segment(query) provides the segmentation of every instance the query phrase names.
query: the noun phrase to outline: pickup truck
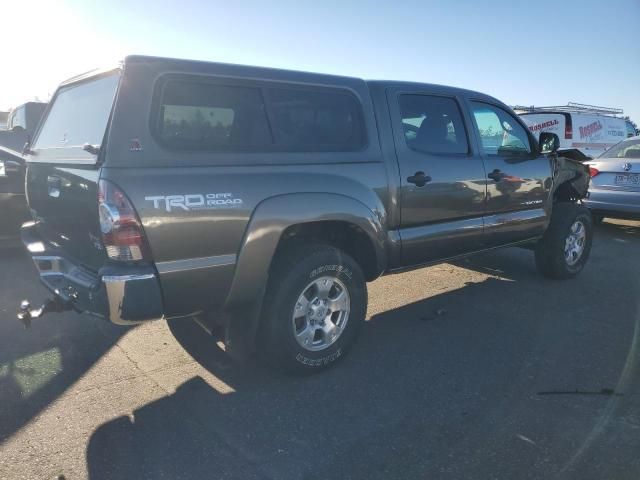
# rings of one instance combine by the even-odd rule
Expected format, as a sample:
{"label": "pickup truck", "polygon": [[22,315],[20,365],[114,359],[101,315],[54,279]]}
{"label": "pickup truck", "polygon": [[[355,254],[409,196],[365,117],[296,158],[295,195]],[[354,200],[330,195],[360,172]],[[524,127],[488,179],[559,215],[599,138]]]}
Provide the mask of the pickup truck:
{"label": "pickup truck", "polygon": [[39,102],[28,102],[11,110],[8,115],[7,130],[0,130],[0,246],[10,245],[18,241],[20,227],[29,217],[24,187],[26,165],[22,151],[24,146],[34,132],[47,104]]}
{"label": "pickup truck", "polygon": [[592,219],[580,200],[586,195],[589,181],[587,166],[557,156],[558,137],[545,131],[537,140],[510,107],[487,95],[458,88],[419,83],[380,81],[243,66],[129,55],[117,68],[74,77],[60,85],[28,150],[27,191],[33,220],[22,227],[22,238],[52,298],[36,309],[24,300],[17,316],[25,323],[48,312],[74,309],[126,326],[156,319],[192,319],[221,327],[227,352],[241,358],[253,353],[290,372],[314,372],[334,364],[348,352],[365,320],[368,283],[379,276],[445,261],[500,247],[522,246],[534,249],[537,266],[544,276],[561,280],[578,274],[588,259],[592,238]]}

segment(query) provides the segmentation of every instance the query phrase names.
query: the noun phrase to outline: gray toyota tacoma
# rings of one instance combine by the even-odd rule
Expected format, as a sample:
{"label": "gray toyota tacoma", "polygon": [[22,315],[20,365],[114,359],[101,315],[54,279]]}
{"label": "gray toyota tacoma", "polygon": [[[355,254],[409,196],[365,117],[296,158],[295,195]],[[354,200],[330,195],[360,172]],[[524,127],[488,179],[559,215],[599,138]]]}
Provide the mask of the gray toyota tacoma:
{"label": "gray toyota tacoma", "polygon": [[544,132],[537,140],[508,106],[490,96],[463,89],[420,83],[380,81],[205,62],[131,56],[116,68],[71,78],[58,88],[28,150],[27,195],[33,221],[22,226],[22,237],[43,282],[54,295],[36,309],[24,300],[17,315],[25,324],[46,313],[71,309],[103,317],[117,324],[128,325],[158,319],[192,319],[223,330],[226,351],[241,358],[255,351],[288,371],[313,372],[334,364],[348,352],[366,318],[367,283],[382,275],[441,262],[500,247],[523,246],[534,249],[537,267],[544,276],[556,279],[572,277],[583,269],[591,248],[593,220],[581,201],[588,189],[588,168],[557,155],[558,136]]}

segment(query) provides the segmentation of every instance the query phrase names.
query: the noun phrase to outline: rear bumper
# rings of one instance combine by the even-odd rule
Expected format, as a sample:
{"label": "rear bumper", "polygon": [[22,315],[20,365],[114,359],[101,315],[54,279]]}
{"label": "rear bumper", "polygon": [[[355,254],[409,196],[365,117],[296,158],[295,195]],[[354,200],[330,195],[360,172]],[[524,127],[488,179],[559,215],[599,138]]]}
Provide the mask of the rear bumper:
{"label": "rear bumper", "polygon": [[120,325],[130,325],[163,318],[163,307],[160,285],[154,268],[150,266],[131,266],[127,265],[105,266],[96,273],[77,264],[60,252],[43,242],[36,231],[33,221],[23,225],[21,229],[22,240],[31,255],[42,282],[53,294],[69,304],[77,311],[108,319],[113,323]]}
{"label": "rear bumper", "polygon": [[590,189],[588,197],[584,199],[585,205],[592,210],[600,212],[609,212],[611,215],[617,213],[624,216],[640,216],[640,192],[634,191],[595,189]]}

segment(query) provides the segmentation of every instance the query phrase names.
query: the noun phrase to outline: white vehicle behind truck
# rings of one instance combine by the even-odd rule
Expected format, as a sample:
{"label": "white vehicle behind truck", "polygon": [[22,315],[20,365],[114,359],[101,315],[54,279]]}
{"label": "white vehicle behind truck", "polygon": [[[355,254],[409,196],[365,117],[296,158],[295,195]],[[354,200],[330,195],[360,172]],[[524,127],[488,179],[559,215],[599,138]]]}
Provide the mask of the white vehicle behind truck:
{"label": "white vehicle behind truck", "polygon": [[586,156],[594,158],[624,139],[635,135],[635,130],[632,123],[622,118],[623,110],[619,109],[586,105],[569,102],[566,106],[544,107],[526,107],[518,106],[514,107],[534,135],[538,135],[542,132],[551,132],[557,134],[560,139],[560,150],[573,149],[579,150]]}

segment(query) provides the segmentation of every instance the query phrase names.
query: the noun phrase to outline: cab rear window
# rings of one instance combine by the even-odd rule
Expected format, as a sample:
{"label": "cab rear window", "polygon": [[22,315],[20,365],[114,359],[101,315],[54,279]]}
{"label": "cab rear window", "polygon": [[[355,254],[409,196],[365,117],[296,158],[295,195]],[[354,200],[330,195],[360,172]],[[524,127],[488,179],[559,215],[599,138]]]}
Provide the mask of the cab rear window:
{"label": "cab rear window", "polygon": [[168,79],[160,85],[159,102],[156,107],[155,133],[160,143],[169,148],[178,150],[227,152],[240,151],[289,151],[304,152],[327,151],[351,151],[361,149],[365,143],[363,117],[360,104],[352,94],[337,89],[325,88],[307,89],[299,86],[285,87],[223,85],[199,79]]}
{"label": "cab rear window", "polygon": [[57,93],[32,148],[36,150],[55,148],[66,148],[81,147],[86,144],[99,147],[103,140],[116,92],[120,74],[110,74],[110,75],[62,87]]}

